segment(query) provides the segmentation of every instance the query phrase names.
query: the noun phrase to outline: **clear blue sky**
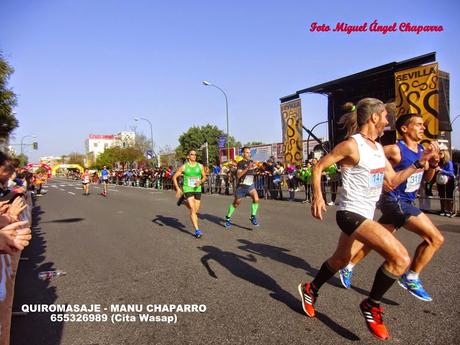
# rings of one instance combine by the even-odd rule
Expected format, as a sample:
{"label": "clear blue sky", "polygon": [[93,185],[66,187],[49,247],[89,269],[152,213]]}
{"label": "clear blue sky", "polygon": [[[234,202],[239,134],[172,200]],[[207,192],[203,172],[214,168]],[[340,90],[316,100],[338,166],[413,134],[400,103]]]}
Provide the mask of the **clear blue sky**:
{"label": "clear blue sky", "polygon": [[[154,140],[157,145],[175,147],[180,134],[193,125],[214,124],[225,131],[225,105],[223,97],[217,89],[202,86],[201,81],[206,79],[223,88],[229,96],[230,134],[242,142],[251,141],[275,142],[281,140],[279,98],[295,91],[390,62],[403,60],[436,50],[441,69],[450,73],[451,118],[460,113],[460,65],[458,56],[460,29],[460,7],[457,1],[360,1],[175,1],[170,3],[165,1],[49,0],[1,0],[0,5],[0,49],[16,71],[9,82],[18,96],[19,104],[16,110],[20,125],[15,134],[17,143],[23,135],[37,134],[40,147],[38,151],[26,150],[32,161],[43,155],[58,155],[84,151],[84,140],[89,133],[110,134],[136,126],[139,131],[150,136],[146,122],[134,123],[134,116],[146,117],[154,123]],[[444,25],[444,33],[391,33],[384,36],[380,33],[311,33],[308,29],[312,22],[324,23],[334,27],[337,22],[359,24],[376,20],[383,24],[406,22],[419,25]],[[304,124],[308,127],[327,119],[327,105],[325,96],[308,95],[302,98]],[[453,144],[460,148],[460,119],[454,123]],[[326,135],[325,126],[317,134]]]}

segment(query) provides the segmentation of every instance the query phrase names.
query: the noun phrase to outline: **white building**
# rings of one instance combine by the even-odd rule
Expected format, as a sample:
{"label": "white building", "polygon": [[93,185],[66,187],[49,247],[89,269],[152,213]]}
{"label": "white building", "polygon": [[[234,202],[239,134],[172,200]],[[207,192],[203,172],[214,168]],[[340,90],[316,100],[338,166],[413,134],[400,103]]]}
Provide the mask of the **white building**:
{"label": "white building", "polygon": [[52,166],[53,165],[57,164],[57,162],[61,162],[62,164],[62,160],[63,156],[42,156],[44,157],[40,157],[39,162],[45,164]]}
{"label": "white building", "polygon": [[103,153],[105,149],[116,146],[123,148],[129,147],[135,145],[135,132],[130,132],[124,131],[114,135],[108,135],[90,134],[85,141],[85,154],[88,161],[94,162],[99,154]]}

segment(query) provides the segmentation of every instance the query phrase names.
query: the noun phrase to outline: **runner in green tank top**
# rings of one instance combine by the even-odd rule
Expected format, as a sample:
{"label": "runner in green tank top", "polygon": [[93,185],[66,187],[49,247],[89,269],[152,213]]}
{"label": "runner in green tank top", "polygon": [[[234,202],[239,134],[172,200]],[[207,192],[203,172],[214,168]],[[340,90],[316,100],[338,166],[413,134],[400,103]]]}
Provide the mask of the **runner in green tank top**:
{"label": "runner in green tank top", "polygon": [[[187,162],[179,168],[172,178],[176,189],[176,197],[180,199],[183,198],[186,200],[185,206],[190,210],[190,218],[195,230],[195,237],[199,239],[202,235],[202,231],[199,229],[198,222],[198,216],[197,216],[200,206],[201,199],[202,185],[207,179],[206,174],[202,165],[196,161],[196,150],[190,150],[187,156]],[[178,184],[177,179],[182,173],[184,177],[183,190],[181,190]]]}

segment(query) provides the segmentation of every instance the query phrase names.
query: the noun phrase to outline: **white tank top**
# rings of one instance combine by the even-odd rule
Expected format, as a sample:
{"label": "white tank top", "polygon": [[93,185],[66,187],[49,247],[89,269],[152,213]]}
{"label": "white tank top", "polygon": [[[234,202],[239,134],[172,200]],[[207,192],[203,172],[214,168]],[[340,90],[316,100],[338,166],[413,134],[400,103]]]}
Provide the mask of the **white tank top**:
{"label": "white tank top", "polygon": [[372,148],[360,134],[356,134],[351,137],[357,142],[359,157],[359,163],[352,167],[342,167],[342,174],[343,192],[340,194],[338,210],[354,212],[363,216],[369,219],[373,219],[377,201],[378,201],[381,193],[384,179],[384,173],[386,158],[382,146],[376,142],[377,149]]}

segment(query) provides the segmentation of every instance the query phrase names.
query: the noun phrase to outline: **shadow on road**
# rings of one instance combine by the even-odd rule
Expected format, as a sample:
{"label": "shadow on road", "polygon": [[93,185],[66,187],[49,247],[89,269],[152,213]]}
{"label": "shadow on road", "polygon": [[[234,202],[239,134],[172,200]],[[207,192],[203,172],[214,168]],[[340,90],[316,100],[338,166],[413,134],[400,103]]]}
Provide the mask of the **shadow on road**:
{"label": "shadow on road", "polygon": [[[303,259],[293,255],[288,254],[289,250],[284,248],[274,246],[261,243],[254,243],[240,238],[238,241],[244,245],[237,247],[240,249],[247,252],[261,256],[270,258],[281,263],[286,264],[294,268],[298,268],[303,270],[310,276],[314,278],[319,270],[313,267]],[[339,278],[333,276],[327,283],[338,288],[343,288]],[[369,295],[370,291],[352,285],[351,289],[365,296]],[[389,305],[399,305],[399,304],[383,297],[382,302]]]}
{"label": "shadow on road", "polygon": [[[224,228],[225,220],[224,218],[209,214],[203,213],[199,213],[198,215],[199,219],[206,220],[207,220],[220,226],[223,228]],[[232,227],[238,228],[246,230],[251,231],[254,229],[247,227],[232,223]]]}
{"label": "shadow on road", "polygon": [[[352,341],[359,341],[360,339],[357,335],[338,324],[326,315],[319,312],[316,312],[316,318],[331,329],[344,338],[345,338]],[[299,303],[301,303],[300,300]]]}
{"label": "shadow on road", "polygon": [[263,288],[271,292],[269,295],[273,298],[285,304],[294,311],[300,314],[303,313],[300,304],[297,299],[288,292],[282,289],[274,279],[244,261],[256,262],[256,258],[251,254],[246,257],[228,251],[224,251],[214,246],[197,247],[207,254],[202,257],[201,261],[211,277],[218,279],[218,278],[214,271],[210,267],[209,263],[210,259],[215,261],[224,267],[234,275],[253,284]]}
{"label": "shadow on road", "polygon": [[303,259],[300,258],[287,253],[290,250],[283,248],[279,247],[265,244],[261,243],[254,243],[244,239],[240,239],[237,241],[244,245],[237,247],[244,251],[264,257],[267,257],[284,264],[286,264],[294,268],[298,268],[304,270],[308,275],[314,276],[317,272],[317,270],[310,266],[310,264]]}
{"label": "shadow on road", "polygon": [[194,234],[190,232],[186,229],[185,225],[181,223],[178,219],[178,218],[173,217],[169,217],[161,215],[157,215],[152,221],[154,223],[160,226],[166,226],[171,227],[180,231],[184,233],[194,237]]}
{"label": "shadow on road", "polygon": [[79,222],[84,220],[84,218],[67,218],[65,219],[61,219],[53,220],[49,221],[41,222],[41,224],[52,223],[72,223]]}
{"label": "shadow on road", "polygon": [[[39,272],[55,270],[54,263],[50,262],[45,262],[46,244],[43,234],[39,226],[41,215],[44,213],[39,206],[35,206],[32,211],[32,230],[33,236],[29,246],[22,252],[22,258],[27,258],[29,259],[20,261],[16,278],[13,311],[21,311],[21,306],[26,304],[31,305],[43,304],[48,305],[55,303],[57,298],[56,287],[50,286],[52,281],[46,280],[40,280],[38,277]],[[63,328],[64,324],[50,321],[50,313],[30,313],[24,316],[13,316],[11,326],[11,345],[31,344],[31,342],[38,344],[43,344],[56,345],[61,343]]]}

